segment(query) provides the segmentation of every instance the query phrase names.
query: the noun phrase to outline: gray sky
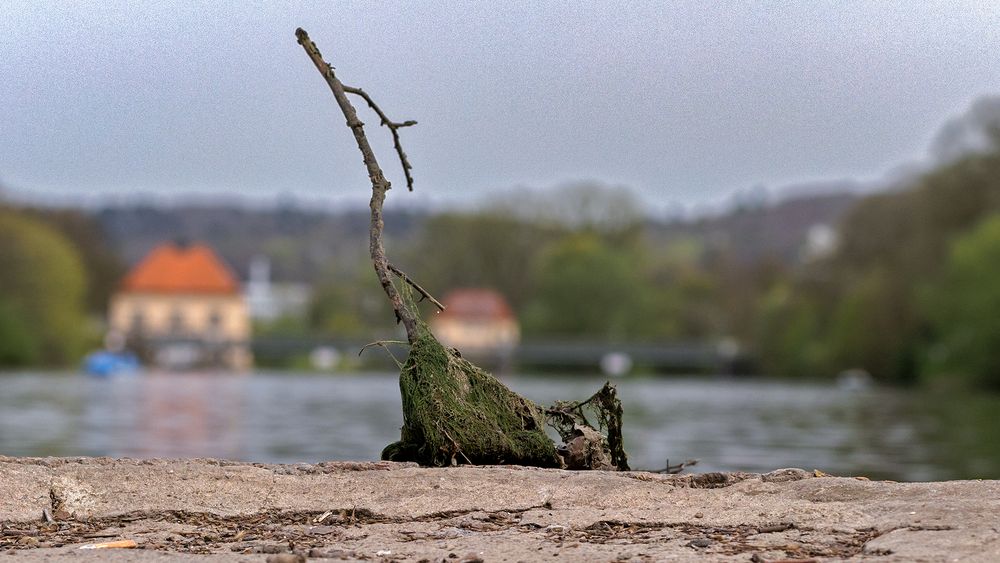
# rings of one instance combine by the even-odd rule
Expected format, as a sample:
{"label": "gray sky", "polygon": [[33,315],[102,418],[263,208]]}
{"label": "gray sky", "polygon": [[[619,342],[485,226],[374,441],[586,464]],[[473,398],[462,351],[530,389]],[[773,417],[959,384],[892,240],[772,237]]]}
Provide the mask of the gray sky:
{"label": "gray sky", "polygon": [[[209,2],[5,2],[0,5],[0,183],[35,193],[195,193],[259,195],[286,193],[364,200],[369,189],[359,154],[325,84],[294,39],[294,28],[305,27],[345,83],[367,89],[394,120],[417,119],[421,124],[403,132],[419,194],[408,201],[458,202],[516,185],[543,186],[590,178],[630,186],[655,205],[713,201],[756,184],[775,186],[806,180],[845,177],[873,178],[900,162],[921,156],[937,127],[980,95],[1000,92],[1000,8],[995,1],[755,2],[552,3],[511,1],[481,4],[416,2],[334,2],[265,4]],[[382,163],[398,189],[404,185],[385,130],[379,133],[375,116],[362,112],[371,137],[380,141]]]}

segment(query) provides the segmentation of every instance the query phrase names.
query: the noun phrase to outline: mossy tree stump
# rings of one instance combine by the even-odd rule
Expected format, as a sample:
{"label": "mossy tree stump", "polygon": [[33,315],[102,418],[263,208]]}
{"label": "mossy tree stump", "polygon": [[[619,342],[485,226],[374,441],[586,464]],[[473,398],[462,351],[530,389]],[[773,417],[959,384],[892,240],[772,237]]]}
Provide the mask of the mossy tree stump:
{"label": "mossy tree stump", "polygon": [[[407,297],[411,288],[443,310],[442,305],[398,268],[389,263],[384,249],[382,206],[391,184],[385,177],[365,134],[364,127],[346,94],[362,97],[391,133],[408,185],[412,191],[411,166],[401,146],[398,129],[414,125],[415,121],[393,122],[363,89],[343,85],[307,33],[299,28],[295,36],[330,87],[362,154],[372,186],[370,234],[370,256],[380,283],[394,310],[398,322],[404,326],[410,348],[406,362],[401,367],[400,382],[404,419],[400,440],[386,447],[381,455],[385,459],[418,462],[425,465],[480,464],[516,464],[547,467],[598,468],[628,469],[621,438],[621,408],[612,386],[607,385],[593,397],[580,403],[561,402],[546,410],[510,390],[490,374],[461,357],[459,353],[440,344],[420,318],[416,304]],[[597,412],[599,426],[608,429],[607,438],[596,431],[583,414],[587,406]],[[557,430],[565,444],[558,448],[544,431],[547,423]],[[402,281],[406,295],[393,283],[394,275]]]}

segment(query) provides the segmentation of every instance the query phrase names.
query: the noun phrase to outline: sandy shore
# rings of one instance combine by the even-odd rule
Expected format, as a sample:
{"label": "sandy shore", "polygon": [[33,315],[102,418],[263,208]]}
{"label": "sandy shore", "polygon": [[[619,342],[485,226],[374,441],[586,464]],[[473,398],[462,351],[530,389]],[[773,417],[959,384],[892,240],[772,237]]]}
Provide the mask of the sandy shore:
{"label": "sandy shore", "polygon": [[[0,554],[14,554],[16,560],[64,560],[68,554],[90,560],[146,560],[293,561],[300,560],[513,561],[776,561],[780,560],[963,561],[1000,561],[1000,481],[913,483],[875,482],[861,478],[817,476],[802,470],[786,469],[766,474],[713,473],[672,476],[645,473],[574,472],[513,467],[471,467],[432,469],[386,462],[331,462],[309,465],[270,465],[212,460],[141,460],[94,458],[0,458]],[[134,539],[135,549],[80,550],[81,545]]]}

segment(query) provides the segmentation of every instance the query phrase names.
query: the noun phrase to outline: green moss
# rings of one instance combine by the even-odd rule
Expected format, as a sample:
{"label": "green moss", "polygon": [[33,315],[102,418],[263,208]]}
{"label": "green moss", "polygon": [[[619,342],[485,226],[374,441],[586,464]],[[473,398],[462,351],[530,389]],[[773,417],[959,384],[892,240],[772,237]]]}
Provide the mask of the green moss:
{"label": "green moss", "polygon": [[444,348],[422,323],[400,375],[400,386],[403,404],[404,422],[400,441],[386,446],[382,458],[397,461],[415,461],[424,465],[449,465],[457,463],[490,464],[514,464],[547,467],[560,467],[560,461],[555,445],[544,432],[545,415],[539,406],[511,391],[493,376],[461,357],[455,350]]}

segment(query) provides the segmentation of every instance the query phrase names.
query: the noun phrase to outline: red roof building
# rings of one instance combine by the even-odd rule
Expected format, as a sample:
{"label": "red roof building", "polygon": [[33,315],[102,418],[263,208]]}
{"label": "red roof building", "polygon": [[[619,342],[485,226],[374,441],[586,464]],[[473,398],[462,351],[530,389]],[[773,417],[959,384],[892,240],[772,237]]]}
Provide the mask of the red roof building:
{"label": "red roof building", "polygon": [[445,295],[443,302],[445,310],[431,318],[431,328],[437,338],[443,343],[458,349],[464,353],[483,353],[492,354],[511,350],[518,344],[520,337],[519,325],[513,312],[506,300],[500,293],[492,289],[478,288],[464,288],[455,290]]}
{"label": "red roof building", "polygon": [[156,247],[125,276],[111,301],[109,315],[109,340],[124,340],[136,346],[149,363],[169,368],[207,367],[248,368],[252,360],[249,348],[251,329],[248,307],[236,277],[211,248],[202,244],[183,246],[172,243],[165,243]]}
{"label": "red roof building", "polygon": [[218,294],[237,294],[240,290],[239,284],[228,268],[208,246],[200,244],[184,247],[171,243],[165,243],[158,246],[130,271],[121,284],[121,291],[150,293],[197,294],[201,293]]}

